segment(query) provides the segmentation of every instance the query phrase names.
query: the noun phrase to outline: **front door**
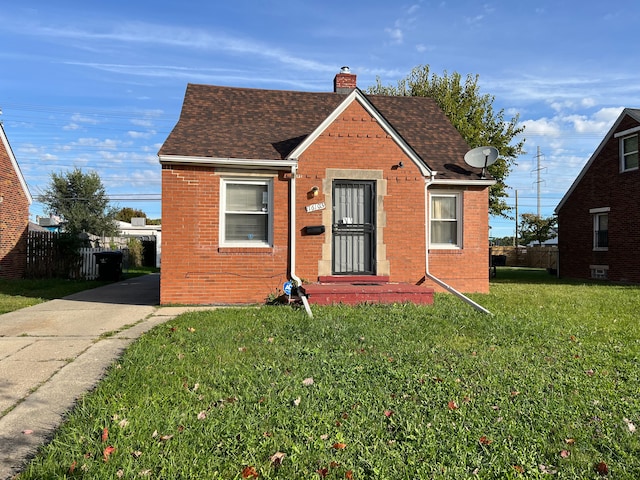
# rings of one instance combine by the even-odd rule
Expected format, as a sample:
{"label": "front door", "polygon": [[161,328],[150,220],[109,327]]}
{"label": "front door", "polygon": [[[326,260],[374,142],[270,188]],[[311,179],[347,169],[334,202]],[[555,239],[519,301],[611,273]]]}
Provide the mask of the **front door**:
{"label": "front door", "polygon": [[332,274],[337,275],[375,275],[375,200],[376,196],[375,187],[375,181],[360,181],[334,180],[333,185]]}

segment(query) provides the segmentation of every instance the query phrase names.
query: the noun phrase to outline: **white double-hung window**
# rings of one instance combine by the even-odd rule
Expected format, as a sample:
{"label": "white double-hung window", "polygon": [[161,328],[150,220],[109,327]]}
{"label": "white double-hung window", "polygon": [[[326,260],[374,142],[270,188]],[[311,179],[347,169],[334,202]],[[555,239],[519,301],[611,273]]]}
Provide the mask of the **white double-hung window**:
{"label": "white double-hung window", "polygon": [[601,208],[589,209],[593,217],[593,249],[601,251],[608,250],[609,243],[608,228],[609,213],[610,209],[609,207],[605,207]]}
{"label": "white double-hung window", "polygon": [[431,207],[430,216],[430,246],[433,248],[462,248],[462,218],[461,193],[431,193],[430,198]]}
{"label": "white double-hung window", "polygon": [[638,133],[620,138],[620,152],[621,172],[638,169],[639,165],[639,154]]}
{"label": "white double-hung window", "polygon": [[270,247],[273,241],[272,236],[272,179],[256,179],[222,178],[221,188],[220,246]]}

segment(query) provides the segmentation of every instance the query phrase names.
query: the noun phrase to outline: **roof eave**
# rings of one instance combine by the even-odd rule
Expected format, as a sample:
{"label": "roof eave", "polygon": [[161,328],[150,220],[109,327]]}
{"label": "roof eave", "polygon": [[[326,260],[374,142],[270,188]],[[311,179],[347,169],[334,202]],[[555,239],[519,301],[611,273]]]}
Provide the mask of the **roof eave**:
{"label": "roof eave", "polygon": [[13,166],[28,203],[30,206],[33,202],[33,198],[26,183],[25,179],[14,155],[11,147],[5,132],[2,122],[0,122],[0,139],[4,146],[10,161]]}
{"label": "roof eave", "polygon": [[278,170],[284,168],[290,168],[297,165],[297,160],[293,159],[283,159],[279,160],[269,159],[222,158],[212,157],[199,157],[175,155],[158,155],[160,164],[202,165],[221,166],[241,168],[250,168],[273,169]]}
{"label": "roof eave", "polygon": [[480,179],[476,180],[464,179],[434,179],[431,184],[434,185],[472,186],[492,186],[498,182],[494,179]]}

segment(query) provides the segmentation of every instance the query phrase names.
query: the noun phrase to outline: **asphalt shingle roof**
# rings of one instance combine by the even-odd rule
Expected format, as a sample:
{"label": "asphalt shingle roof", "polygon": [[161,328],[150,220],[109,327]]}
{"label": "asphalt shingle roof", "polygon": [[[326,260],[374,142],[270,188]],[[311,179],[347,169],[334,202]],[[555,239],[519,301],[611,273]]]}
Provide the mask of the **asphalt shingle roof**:
{"label": "asphalt shingle roof", "polygon": [[[282,160],[326,119],[346,98],[344,94],[239,88],[192,84],[188,84],[180,118],[160,150],[159,156],[173,156],[272,160]],[[469,147],[432,98],[366,95],[368,100],[410,146],[431,170],[437,171],[439,179],[479,180],[479,170],[466,165],[463,158]]]}

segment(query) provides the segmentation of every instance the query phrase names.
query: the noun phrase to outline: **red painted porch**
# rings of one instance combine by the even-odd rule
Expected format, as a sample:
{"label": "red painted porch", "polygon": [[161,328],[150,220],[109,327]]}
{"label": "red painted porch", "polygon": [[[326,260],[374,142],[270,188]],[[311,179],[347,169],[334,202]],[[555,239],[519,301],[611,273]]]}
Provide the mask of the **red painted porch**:
{"label": "red painted porch", "polygon": [[301,293],[305,294],[311,304],[323,305],[340,304],[338,303],[353,305],[363,303],[381,303],[385,304],[410,302],[416,304],[433,304],[433,289],[405,283],[390,283],[388,276],[328,276],[319,278],[319,282],[314,284],[306,284],[300,287]]}

